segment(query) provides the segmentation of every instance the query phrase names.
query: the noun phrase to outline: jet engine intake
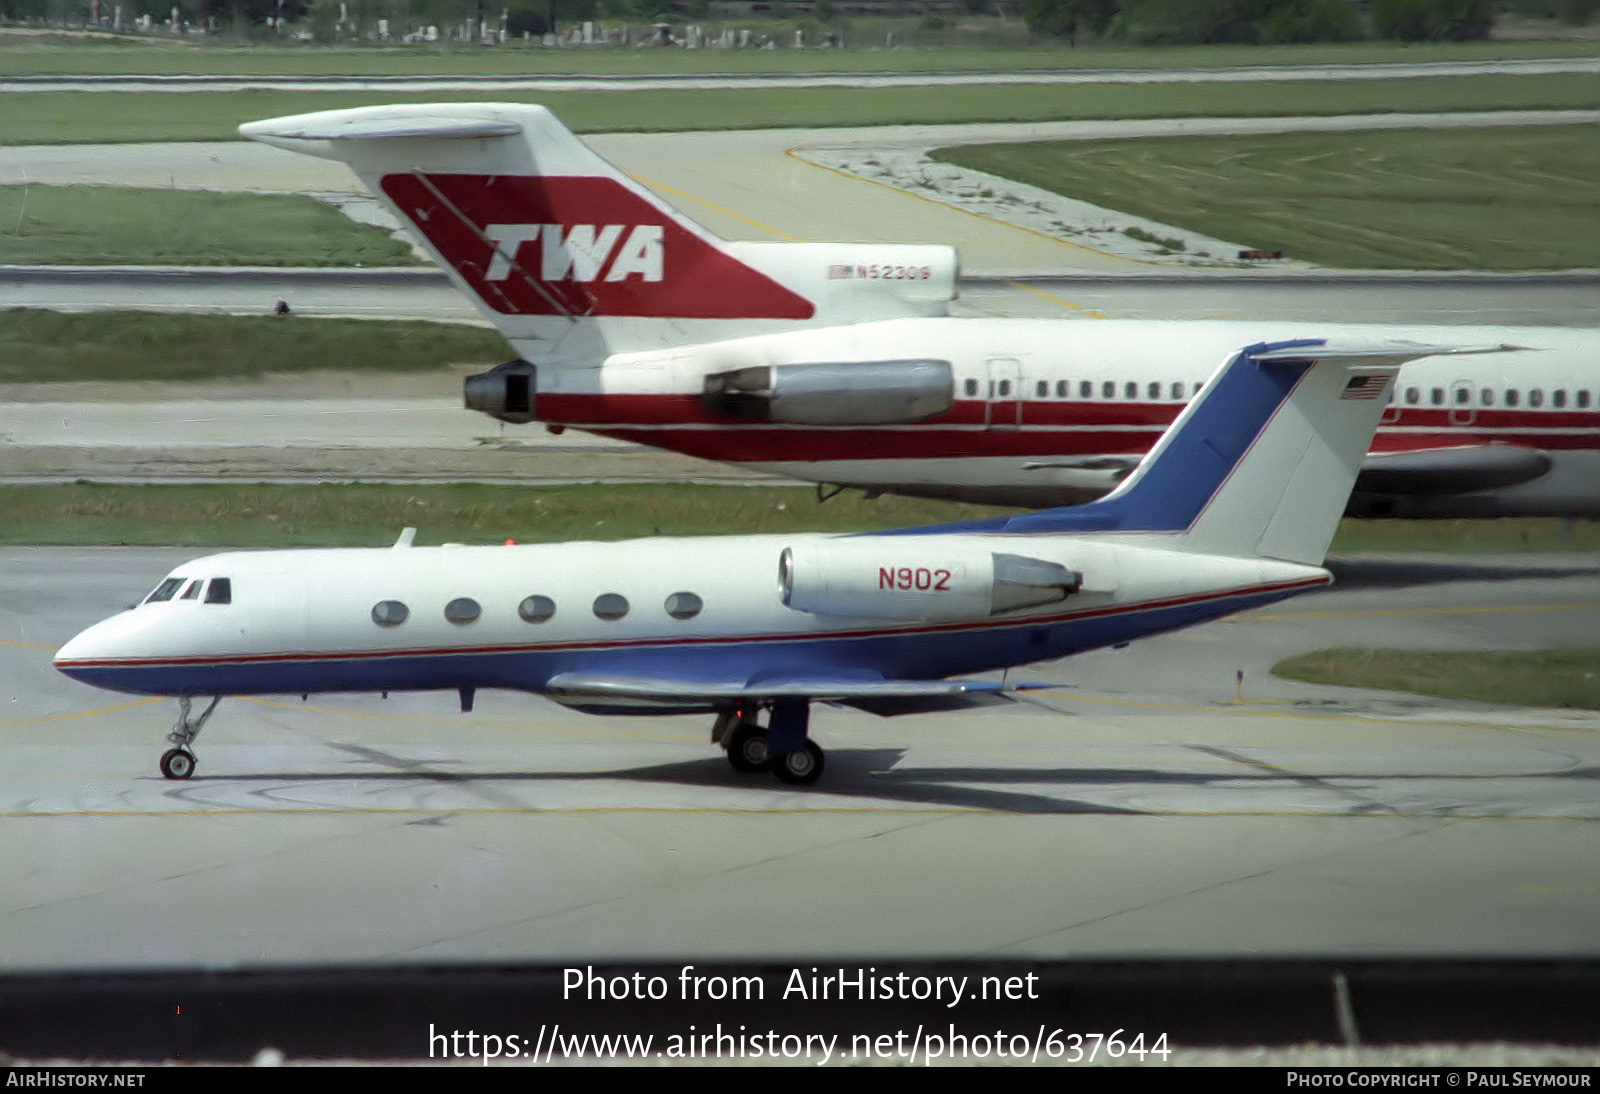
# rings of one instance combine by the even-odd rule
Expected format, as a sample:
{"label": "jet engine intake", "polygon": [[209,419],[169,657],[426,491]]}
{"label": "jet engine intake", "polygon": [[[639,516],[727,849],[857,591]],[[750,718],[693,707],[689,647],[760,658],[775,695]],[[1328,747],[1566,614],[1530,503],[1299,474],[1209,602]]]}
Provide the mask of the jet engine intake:
{"label": "jet engine intake", "polygon": [[537,372],[535,365],[519,358],[499,365],[488,371],[468,376],[464,382],[464,404],[469,409],[479,411],[499,420],[519,424],[535,421],[536,382]]}
{"label": "jet engine intake", "polygon": [[975,620],[1063,601],[1082,587],[1083,575],[1057,563],[1025,556],[990,551],[980,545],[929,546],[891,542],[874,536],[851,540],[786,548],[779,558],[779,589],[782,602],[792,609],[818,615],[913,621]]}
{"label": "jet engine intake", "polygon": [[869,362],[826,362],[754,366],[710,374],[705,379],[702,401],[707,410],[750,420],[823,425],[872,425],[923,420],[947,412],[954,402],[954,381],[951,363],[943,360],[894,360]]}

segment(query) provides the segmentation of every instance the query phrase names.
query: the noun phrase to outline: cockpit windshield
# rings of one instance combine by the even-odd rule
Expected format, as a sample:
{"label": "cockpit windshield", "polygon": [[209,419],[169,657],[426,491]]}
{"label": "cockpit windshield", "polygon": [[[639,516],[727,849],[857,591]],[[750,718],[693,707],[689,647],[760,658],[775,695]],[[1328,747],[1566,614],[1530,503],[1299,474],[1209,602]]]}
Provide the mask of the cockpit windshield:
{"label": "cockpit windshield", "polygon": [[184,583],[186,579],[179,576],[167,577],[145,600],[144,603],[150,603],[170,600]]}

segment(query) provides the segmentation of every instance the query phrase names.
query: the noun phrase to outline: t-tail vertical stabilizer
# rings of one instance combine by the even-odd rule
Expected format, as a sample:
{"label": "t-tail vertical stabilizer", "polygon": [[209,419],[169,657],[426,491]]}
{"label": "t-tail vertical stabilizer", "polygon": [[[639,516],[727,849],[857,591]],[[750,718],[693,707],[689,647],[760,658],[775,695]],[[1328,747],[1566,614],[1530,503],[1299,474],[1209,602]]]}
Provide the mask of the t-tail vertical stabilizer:
{"label": "t-tail vertical stabilizer", "polygon": [[370,107],[285,117],[243,124],[241,135],[284,148],[344,162],[413,231],[434,258],[530,363],[589,364],[617,352],[654,349],[816,326],[945,313],[955,292],[956,256],[950,247],[724,241],[689,219],[590,149],[544,107],[520,104],[438,104]]}

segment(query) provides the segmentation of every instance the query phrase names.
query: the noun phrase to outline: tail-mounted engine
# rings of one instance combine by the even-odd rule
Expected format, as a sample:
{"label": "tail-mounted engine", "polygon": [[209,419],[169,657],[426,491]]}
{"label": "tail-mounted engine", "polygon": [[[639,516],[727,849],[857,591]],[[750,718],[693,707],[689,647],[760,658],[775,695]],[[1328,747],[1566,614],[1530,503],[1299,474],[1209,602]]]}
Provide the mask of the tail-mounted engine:
{"label": "tail-mounted engine", "polygon": [[536,381],[536,366],[520,358],[502,364],[488,371],[468,376],[464,382],[464,404],[469,409],[476,410],[503,421],[519,424],[535,421]]}
{"label": "tail-mounted engine", "polygon": [[753,366],[707,375],[701,400],[706,410],[749,420],[826,425],[864,425],[919,421],[947,412],[954,403],[954,382],[951,362],[939,360],[895,360],[868,362],[829,362]]}
{"label": "tail-mounted engine", "polygon": [[780,557],[779,580],[781,601],[791,609],[819,615],[916,621],[974,620],[1063,601],[1081,588],[1083,575],[1056,563],[1026,556],[991,551],[979,544],[918,545],[885,537],[863,537],[847,541],[836,541],[786,548]]}

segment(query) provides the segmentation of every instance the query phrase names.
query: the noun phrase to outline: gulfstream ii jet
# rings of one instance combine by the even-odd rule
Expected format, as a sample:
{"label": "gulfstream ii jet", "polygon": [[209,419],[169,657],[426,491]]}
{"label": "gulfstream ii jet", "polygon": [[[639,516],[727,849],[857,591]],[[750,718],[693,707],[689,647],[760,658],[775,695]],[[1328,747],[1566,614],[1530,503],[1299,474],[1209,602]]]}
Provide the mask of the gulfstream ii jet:
{"label": "gulfstream ii jet", "polygon": [[825,756],[807,732],[810,704],[822,701],[889,715],[1004,701],[1017,689],[977,675],[1176,630],[1321,587],[1332,580],[1321,564],[1400,363],[1445,347],[1377,345],[1360,349],[1292,341],[1249,346],[1229,355],[1137,469],[1108,497],[1086,505],[974,522],[866,534],[737,536],[540,545],[414,547],[407,534],[391,548],[259,551],[210,555],[177,567],[141,603],[78,634],[54,658],[61,672],[98,688],[179,698],[180,716],[159,767],[168,778],[189,778],[195,769],[194,740],[222,695],[453,689],[468,711],[479,688],[519,689],[591,713],[714,713],[712,737],[739,771],[770,769],[784,782],[809,784],[821,773]]}
{"label": "gulfstream ii jet", "polygon": [[1440,328],[1259,321],[1102,321],[961,317],[948,314],[958,286],[956,252],[943,246],[726,241],[716,237],[596,154],[542,107],[514,103],[378,106],[273,119],[241,126],[244,136],[348,164],[510,342],[518,358],[466,381],[466,405],[506,422],[573,428],[808,481],[885,492],[1037,507],[1069,504],[1104,495],[1129,473],[1222,357],[1245,344],[1309,337],[1358,348],[1380,342],[1501,344],[1506,350],[1466,359],[1429,355],[1406,367],[1355,484],[1349,511],[1363,516],[1600,516],[1600,330],[1531,327]]}

